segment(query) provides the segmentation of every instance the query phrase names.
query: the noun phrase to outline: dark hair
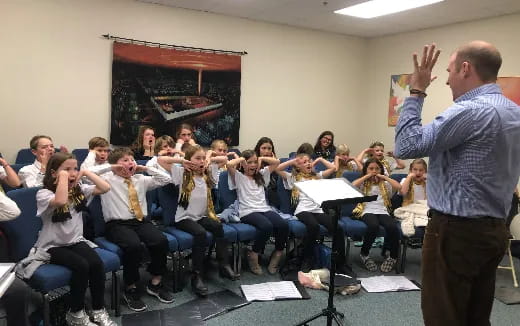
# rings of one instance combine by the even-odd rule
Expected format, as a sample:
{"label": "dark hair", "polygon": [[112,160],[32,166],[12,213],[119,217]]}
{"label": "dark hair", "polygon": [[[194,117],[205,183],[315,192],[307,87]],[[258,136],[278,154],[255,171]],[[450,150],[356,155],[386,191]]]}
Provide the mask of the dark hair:
{"label": "dark hair", "polygon": [[76,159],[74,155],[70,153],[61,152],[57,152],[51,156],[47,164],[45,175],[43,181],[43,188],[48,189],[55,193],[56,189],[56,178],[51,174],[57,171],[64,162],[69,159]]}
{"label": "dark hair", "polygon": [[261,137],[258,141],[254,149],[255,154],[256,152],[257,157],[260,157],[260,148],[262,144],[269,143],[272,147],[272,152],[275,157],[276,157],[275,149],[273,141],[268,137]]}
{"label": "dark hair", "polygon": [[44,135],[37,135],[33,137],[32,137],[30,141],[30,147],[32,150],[36,150],[38,145],[38,143],[41,138],[45,138],[51,141],[52,143],[52,138],[48,136]]}
{"label": "dark hair", "polygon": [[296,154],[308,154],[310,158],[311,157],[314,155],[314,150],[313,146],[309,143],[302,143],[298,148],[296,152]]}
{"label": "dark hair", "polygon": [[414,164],[419,164],[423,165],[424,168],[427,173],[427,164],[425,160],[421,158],[417,159],[415,159],[410,163],[409,170],[411,171]]}
{"label": "dark hair", "polygon": [[326,149],[330,149],[331,148],[335,149],[334,142],[334,135],[332,131],[323,131],[319,136],[314,147],[314,152],[321,151],[322,149],[320,140],[325,136],[331,136],[332,139],[330,144],[329,145]]}
{"label": "dark hair", "polygon": [[155,130],[151,126],[145,125],[143,125],[139,127],[138,136],[134,143],[132,147],[133,150],[139,153],[144,151],[143,142],[144,134],[146,130],[153,130],[155,135]]}
{"label": "dark hair", "polygon": [[[259,172],[256,172],[253,176],[253,178],[255,182],[258,186],[264,186],[265,184],[264,180],[262,176]],[[259,157],[258,156],[253,150],[246,150],[241,153],[241,157],[243,157],[246,161],[252,157],[255,156]],[[241,167],[240,170],[243,174],[244,172],[244,171]]]}
{"label": "dark hair", "polygon": [[380,169],[380,174],[384,174],[384,167],[383,165],[378,159],[374,158],[369,158],[364,162],[362,170],[362,175],[366,175],[367,173],[368,166],[372,163],[376,163],[379,167]]}
{"label": "dark hair", "polygon": [[112,151],[111,152],[108,157],[108,162],[111,164],[116,164],[118,160],[122,158],[123,156],[128,155],[133,157],[134,155],[134,153],[130,148],[126,147],[120,147],[122,148],[118,148]]}
{"label": "dark hair", "polygon": [[455,63],[456,71],[460,71],[461,66],[463,62],[469,62],[474,66],[476,73],[482,82],[495,82],[497,78],[499,69],[500,69],[502,61],[501,56],[498,50],[492,46],[478,45],[474,43],[470,43],[470,44],[463,46],[457,50],[456,54]]}
{"label": "dark hair", "polygon": [[91,150],[97,147],[109,147],[109,143],[105,138],[99,137],[92,137],[94,138],[90,139],[88,145],[90,150]]}

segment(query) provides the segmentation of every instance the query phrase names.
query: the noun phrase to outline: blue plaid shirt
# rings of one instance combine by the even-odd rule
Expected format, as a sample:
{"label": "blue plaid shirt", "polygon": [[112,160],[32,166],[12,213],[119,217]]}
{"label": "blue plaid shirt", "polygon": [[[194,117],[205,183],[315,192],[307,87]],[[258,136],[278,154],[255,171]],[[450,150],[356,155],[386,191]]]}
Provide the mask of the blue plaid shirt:
{"label": "blue plaid shirt", "polygon": [[465,217],[481,217],[486,216],[505,218],[509,211],[513,192],[517,184],[520,173],[520,107],[502,95],[500,87],[496,84],[485,84],[468,92],[456,99],[452,106],[435,118],[432,123],[422,126],[421,121],[421,112],[424,99],[420,97],[407,97],[396,127],[395,142],[395,155],[400,158],[416,158],[429,156],[427,191],[428,203],[429,207],[444,213]]}

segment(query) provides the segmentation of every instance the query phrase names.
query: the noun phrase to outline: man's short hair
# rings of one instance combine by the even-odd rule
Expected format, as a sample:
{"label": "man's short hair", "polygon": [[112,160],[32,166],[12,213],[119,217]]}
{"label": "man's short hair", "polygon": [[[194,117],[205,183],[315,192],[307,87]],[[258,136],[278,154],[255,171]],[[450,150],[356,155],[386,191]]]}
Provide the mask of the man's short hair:
{"label": "man's short hair", "polygon": [[130,148],[126,147],[120,147],[122,148],[118,148],[112,151],[111,152],[108,157],[108,162],[111,164],[116,164],[118,160],[122,158],[123,156],[128,155],[133,157],[134,155],[134,153]]}
{"label": "man's short hair", "polygon": [[499,69],[500,69],[502,61],[501,56],[497,49],[491,46],[478,45],[474,44],[470,44],[463,46],[457,50],[455,62],[457,71],[459,71],[463,62],[470,62],[475,68],[476,73],[483,82],[495,82],[497,78]]}
{"label": "man's short hair", "polygon": [[105,138],[99,137],[94,137],[89,141],[88,145],[90,150],[91,150],[97,147],[109,147],[109,143]]}
{"label": "man's short hair", "polygon": [[45,138],[51,141],[52,143],[52,141],[51,137],[44,135],[37,135],[33,137],[32,137],[30,141],[30,147],[32,150],[36,150],[38,146],[38,143],[41,138]]}

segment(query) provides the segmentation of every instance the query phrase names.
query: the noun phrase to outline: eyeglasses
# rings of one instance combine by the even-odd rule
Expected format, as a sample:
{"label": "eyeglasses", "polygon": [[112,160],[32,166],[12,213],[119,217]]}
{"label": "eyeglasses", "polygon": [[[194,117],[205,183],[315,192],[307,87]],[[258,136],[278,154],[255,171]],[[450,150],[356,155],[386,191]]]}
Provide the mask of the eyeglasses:
{"label": "eyeglasses", "polygon": [[327,141],[332,142],[332,138],[328,137],[322,137],[322,139]]}

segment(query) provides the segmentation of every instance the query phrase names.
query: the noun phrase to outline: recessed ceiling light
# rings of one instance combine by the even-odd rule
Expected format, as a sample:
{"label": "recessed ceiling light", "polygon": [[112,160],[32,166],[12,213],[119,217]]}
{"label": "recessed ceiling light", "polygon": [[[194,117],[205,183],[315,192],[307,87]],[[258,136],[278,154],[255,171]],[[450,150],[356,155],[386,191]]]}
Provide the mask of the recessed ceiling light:
{"label": "recessed ceiling light", "polygon": [[342,9],[334,11],[334,13],[352,16],[362,18],[372,18],[408,10],[440,2],[445,0],[372,0]]}

